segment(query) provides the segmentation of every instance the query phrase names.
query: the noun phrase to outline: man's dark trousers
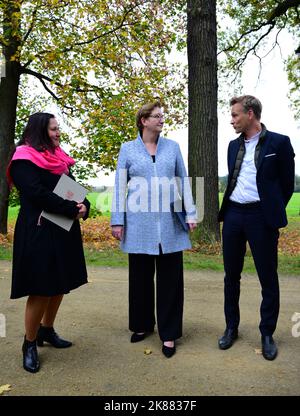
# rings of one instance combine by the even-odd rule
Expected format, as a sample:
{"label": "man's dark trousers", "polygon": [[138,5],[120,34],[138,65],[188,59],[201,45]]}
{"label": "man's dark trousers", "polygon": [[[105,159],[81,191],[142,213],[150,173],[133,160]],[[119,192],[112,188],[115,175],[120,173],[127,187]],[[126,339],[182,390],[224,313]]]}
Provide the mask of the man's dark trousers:
{"label": "man's dark trousers", "polygon": [[261,334],[267,336],[272,335],[276,327],[279,311],[279,287],[277,269],[277,252],[279,232],[266,224],[262,212],[260,202],[247,204],[240,204],[229,201],[225,212],[223,228],[223,250],[225,274],[225,286],[224,290],[225,294],[225,307],[226,328],[237,329],[240,321],[239,302],[241,273],[243,268],[247,240],[249,243],[262,289],[262,301],[260,310],[261,320],[259,327]]}

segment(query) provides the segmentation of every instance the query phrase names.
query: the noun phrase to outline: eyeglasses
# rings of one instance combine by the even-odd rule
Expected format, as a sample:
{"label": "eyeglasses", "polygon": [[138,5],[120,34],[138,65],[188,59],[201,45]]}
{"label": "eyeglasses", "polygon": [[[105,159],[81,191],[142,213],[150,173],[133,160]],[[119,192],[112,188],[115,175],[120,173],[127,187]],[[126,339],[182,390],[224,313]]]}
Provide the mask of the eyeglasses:
{"label": "eyeglasses", "polygon": [[150,115],[149,117],[157,119],[163,119],[166,117],[162,114],[157,114],[155,115]]}

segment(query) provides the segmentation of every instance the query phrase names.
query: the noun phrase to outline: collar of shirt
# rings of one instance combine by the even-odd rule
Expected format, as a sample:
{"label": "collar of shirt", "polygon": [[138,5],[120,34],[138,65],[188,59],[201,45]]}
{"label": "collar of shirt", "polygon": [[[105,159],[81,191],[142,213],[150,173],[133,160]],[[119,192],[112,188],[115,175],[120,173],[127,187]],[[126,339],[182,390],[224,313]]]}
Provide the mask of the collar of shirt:
{"label": "collar of shirt", "polygon": [[261,131],[260,131],[253,136],[248,139],[244,139],[244,142],[247,143],[248,143],[258,140],[261,133]]}

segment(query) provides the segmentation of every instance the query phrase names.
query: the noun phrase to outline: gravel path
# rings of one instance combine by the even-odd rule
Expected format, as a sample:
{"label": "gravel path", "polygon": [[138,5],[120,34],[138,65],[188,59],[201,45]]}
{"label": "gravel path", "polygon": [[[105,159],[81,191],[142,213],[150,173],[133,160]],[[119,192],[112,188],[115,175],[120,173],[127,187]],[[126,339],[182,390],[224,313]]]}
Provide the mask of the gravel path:
{"label": "gravel path", "polygon": [[[199,396],[232,395],[300,395],[300,337],[292,337],[292,317],[295,312],[300,312],[300,278],[285,276],[280,277],[281,291],[281,312],[275,337],[279,350],[277,360],[270,362],[265,360],[260,353],[260,336],[258,328],[259,319],[260,287],[256,276],[244,275],[242,280],[240,337],[231,349],[224,351],[218,349],[217,340],[224,330],[223,305],[223,274],[211,272],[185,272],[185,297],[184,336],[177,342],[177,354],[169,360],[161,354],[161,344],[157,332],[136,345],[129,342],[130,334],[127,329],[127,269],[88,267],[90,283],[74,291],[65,298],[57,318],[56,331],[64,337],[73,341],[74,346],[66,350],[57,350],[50,346],[39,348],[41,370],[35,374],[26,373],[22,367],[21,345],[23,334],[23,313],[26,299],[9,300],[11,266],[9,262],[0,261],[0,313],[6,317],[6,337],[0,337],[1,366],[0,371],[0,385],[11,384],[11,391],[3,394],[9,396],[40,395],[135,396]],[[149,355],[144,354],[145,349],[152,350]]]}

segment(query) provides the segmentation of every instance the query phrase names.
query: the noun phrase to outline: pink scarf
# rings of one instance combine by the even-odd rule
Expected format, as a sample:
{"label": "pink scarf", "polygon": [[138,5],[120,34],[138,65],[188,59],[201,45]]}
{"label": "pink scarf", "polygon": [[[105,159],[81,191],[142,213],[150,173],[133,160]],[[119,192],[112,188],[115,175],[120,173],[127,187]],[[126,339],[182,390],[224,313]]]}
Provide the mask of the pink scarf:
{"label": "pink scarf", "polygon": [[39,167],[47,170],[54,174],[60,175],[69,173],[69,167],[75,164],[75,161],[63,151],[60,147],[56,147],[53,152],[48,151],[40,152],[28,145],[22,145],[17,147],[15,152],[8,166],[7,171],[7,177],[10,188],[12,185],[12,179],[10,175],[10,169],[12,161],[17,160],[28,160],[30,161]]}

